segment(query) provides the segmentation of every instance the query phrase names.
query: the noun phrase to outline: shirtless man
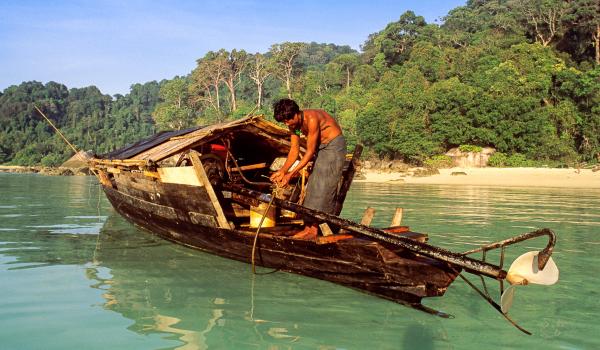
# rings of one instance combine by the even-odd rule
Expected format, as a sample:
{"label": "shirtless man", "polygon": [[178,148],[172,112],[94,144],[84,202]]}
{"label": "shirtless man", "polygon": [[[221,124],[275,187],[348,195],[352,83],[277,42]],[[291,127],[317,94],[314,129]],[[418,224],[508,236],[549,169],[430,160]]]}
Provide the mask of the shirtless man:
{"label": "shirtless man", "polygon": [[[312,173],[308,180],[306,196],[304,202],[305,207],[322,211],[328,213],[333,213],[335,206],[334,199],[337,193],[337,187],[345,160],[346,148],[346,142],[340,127],[333,117],[323,110],[312,109],[300,110],[296,102],[290,99],[283,99],[274,104],[274,117],[277,121],[285,123],[289,128],[291,135],[291,146],[285,164],[269,178],[280,186],[286,186],[291,178],[295,176],[315,157]],[[310,220],[305,220],[305,228],[294,236],[294,238],[313,239],[317,238],[318,228],[317,223]],[[299,163],[290,171],[291,167],[299,157],[299,149],[300,133],[307,136],[307,148]]]}

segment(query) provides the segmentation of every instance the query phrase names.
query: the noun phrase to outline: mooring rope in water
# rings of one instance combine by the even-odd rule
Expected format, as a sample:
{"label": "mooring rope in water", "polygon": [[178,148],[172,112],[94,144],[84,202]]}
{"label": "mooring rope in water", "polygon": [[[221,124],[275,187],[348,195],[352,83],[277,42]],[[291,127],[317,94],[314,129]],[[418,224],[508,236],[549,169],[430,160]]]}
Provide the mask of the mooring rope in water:
{"label": "mooring rope in water", "polygon": [[[100,223],[101,219],[101,215],[100,217],[101,211],[101,190],[102,188],[100,183],[98,183],[98,189],[97,214],[98,220]],[[100,232],[98,232],[96,243],[94,249],[92,261],[93,265],[97,266],[98,265],[97,254],[100,238]]]}
{"label": "mooring rope in water", "polygon": [[263,222],[273,202],[277,195],[278,190],[280,189],[279,185],[275,185],[277,186],[273,189],[272,197],[268,204],[266,209],[263,212],[263,214],[259,223],[256,231],[252,248],[251,262],[252,268],[252,273],[256,275],[255,262],[255,255],[256,247],[260,230],[261,230]]}

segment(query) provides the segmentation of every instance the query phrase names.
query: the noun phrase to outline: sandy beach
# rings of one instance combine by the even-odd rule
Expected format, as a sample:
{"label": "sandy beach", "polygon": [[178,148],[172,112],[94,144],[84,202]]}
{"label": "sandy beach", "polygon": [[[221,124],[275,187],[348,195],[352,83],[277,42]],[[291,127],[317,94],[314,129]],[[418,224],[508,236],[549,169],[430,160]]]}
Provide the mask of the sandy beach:
{"label": "sandy beach", "polygon": [[[411,169],[407,172],[388,172],[370,169],[362,170],[363,179],[356,178],[353,182],[372,182],[376,183],[411,184],[469,185],[517,187],[547,187],[600,189],[600,171],[594,172],[590,169],[583,169],[579,170],[571,168],[567,169],[543,168],[493,168],[460,168],[440,169],[439,174],[427,176],[411,176],[415,169]],[[41,170],[34,167],[10,166],[0,166],[0,172],[37,172]]]}
{"label": "sandy beach", "polygon": [[571,169],[533,168],[451,168],[439,170],[440,174],[422,177],[411,176],[406,173],[383,172],[375,170],[363,170],[362,173],[366,178],[361,180],[355,179],[356,182],[362,182],[422,184],[463,185],[520,187],[545,187],[578,188],[600,189],[600,171],[594,172],[590,169]]}

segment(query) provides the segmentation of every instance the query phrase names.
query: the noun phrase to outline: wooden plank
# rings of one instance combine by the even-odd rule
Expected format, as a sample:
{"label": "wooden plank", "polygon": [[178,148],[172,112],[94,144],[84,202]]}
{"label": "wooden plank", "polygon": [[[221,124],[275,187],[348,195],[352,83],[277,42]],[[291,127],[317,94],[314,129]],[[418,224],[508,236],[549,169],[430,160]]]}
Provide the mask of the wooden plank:
{"label": "wooden plank", "polygon": [[237,167],[231,168],[231,171],[242,171],[251,170],[262,169],[267,167],[267,164],[265,163],[259,163],[257,164],[248,165]]}
{"label": "wooden plank", "polygon": [[317,237],[317,244],[327,244],[336,243],[342,240],[345,240],[355,238],[351,235],[345,234],[337,234],[339,235],[335,235],[324,237]]}
{"label": "wooden plank", "polygon": [[390,234],[394,235],[408,238],[424,243],[428,241],[428,235],[426,234],[414,232],[410,231],[409,227],[407,226],[394,226],[396,227],[385,228],[382,230]]}
{"label": "wooden plank", "polygon": [[375,213],[375,209],[370,207],[368,207],[365,211],[361,220],[360,224],[365,226],[369,226],[371,223]]}
{"label": "wooden plank", "polygon": [[351,160],[349,161],[347,169],[343,172],[342,176],[338,185],[338,190],[337,195],[335,201],[335,209],[333,213],[336,216],[340,214],[343,208],[343,204],[345,200],[348,191],[350,187],[357,169],[360,157],[362,153],[363,146],[359,144],[355,146],[355,148]]}
{"label": "wooden plank", "polygon": [[115,182],[118,190],[126,194],[136,197],[140,199],[158,204],[175,208],[185,213],[192,211],[206,214],[216,216],[216,212],[204,187],[159,182],[155,179],[151,177],[146,177],[141,174],[124,172],[115,176]]}
{"label": "wooden plank", "polygon": [[143,171],[143,175],[149,177],[155,178],[160,180],[160,176],[158,172],[147,171]]}
{"label": "wooden plank", "polygon": [[204,185],[213,206],[217,214],[217,221],[220,227],[226,229],[232,229],[224,214],[224,213],[217,196],[207,176],[201,161],[199,157],[198,152],[194,151],[190,151],[189,155],[193,165],[194,171],[195,171],[199,181]]}
{"label": "wooden plank", "polygon": [[401,224],[403,213],[403,208],[396,208],[391,224],[391,227],[400,226]]}
{"label": "wooden plank", "polygon": [[183,167],[168,167],[158,168],[158,172],[163,183],[168,183],[183,184],[195,186],[202,186],[202,184],[196,175],[195,170],[193,166],[185,166]]}
{"label": "wooden plank", "polygon": [[147,165],[147,161],[143,160],[133,159],[123,159],[125,160],[117,159],[112,160],[106,159],[97,159],[95,158],[90,160],[90,163],[110,166],[114,166],[119,165],[131,167],[138,167]]}
{"label": "wooden plank", "polygon": [[217,227],[217,223],[215,220],[214,216],[195,212],[188,212],[190,219],[193,224],[198,224],[204,226],[213,227]]}

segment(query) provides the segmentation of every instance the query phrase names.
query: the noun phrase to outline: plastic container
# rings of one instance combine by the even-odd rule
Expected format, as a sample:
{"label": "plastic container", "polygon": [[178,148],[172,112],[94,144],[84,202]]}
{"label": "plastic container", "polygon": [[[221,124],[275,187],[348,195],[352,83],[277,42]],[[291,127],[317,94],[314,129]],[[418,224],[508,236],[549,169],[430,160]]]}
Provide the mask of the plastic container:
{"label": "plastic container", "polygon": [[[258,228],[263,216],[268,206],[268,203],[262,203],[257,206],[250,206],[250,228]],[[271,206],[268,211],[262,223],[261,227],[274,227],[276,224],[276,215],[275,217],[276,210],[275,206]]]}

